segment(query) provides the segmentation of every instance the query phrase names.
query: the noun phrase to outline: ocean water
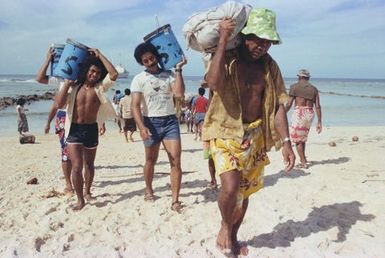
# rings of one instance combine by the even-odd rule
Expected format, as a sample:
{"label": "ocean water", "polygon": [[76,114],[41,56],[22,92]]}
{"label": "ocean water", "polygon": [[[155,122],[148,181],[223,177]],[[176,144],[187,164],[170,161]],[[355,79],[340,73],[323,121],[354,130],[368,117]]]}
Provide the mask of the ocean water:
{"label": "ocean water", "polygon": [[[311,81],[320,91],[320,98],[322,109],[323,126],[372,126],[385,125],[385,80],[371,79],[320,79],[312,78]],[[37,94],[40,95],[46,92],[55,90],[55,87],[39,84],[34,79],[34,75],[0,75],[0,97],[15,97],[21,95]],[[31,133],[43,133],[49,111],[52,101],[38,101],[26,106],[27,110],[27,117]],[[17,120],[15,106],[0,110],[0,129],[1,135],[6,136],[17,135]],[[192,76],[185,76],[186,94],[193,95],[197,93],[202,77]],[[119,79],[108,93],[111,99],[115,90],[119,89],[123,92],[125,88],[129,88],[131,83],[132,77],[125,79]],[[286,78],[285,81],[286,88],[296,82],[296,78]],[[54,125],[51,123],[51,133]],[[291,113],[289,112],[288,116],[290,120]]]}

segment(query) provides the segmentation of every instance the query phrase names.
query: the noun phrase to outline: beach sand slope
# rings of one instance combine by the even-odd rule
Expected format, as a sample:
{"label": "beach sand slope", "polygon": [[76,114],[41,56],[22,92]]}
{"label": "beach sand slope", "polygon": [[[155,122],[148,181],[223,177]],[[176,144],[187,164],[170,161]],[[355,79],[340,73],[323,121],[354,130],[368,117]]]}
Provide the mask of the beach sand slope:
{"label": "beach sand slope", "polygon": [[[142,142],[125,143],[122,135],[111,129],[101,138],[96,159],[96,173],[92,190],[96,199],[87,204],[81,212],[73,212],[69,205],[76,202],[76,197],[68,198],[62,195],[64,184],[60,168],[59,145],[55,135],[37,135],[37,144],[19,145],[17,137],[0,137],[0,161],[1,165],[0,200],[0,257],[211,257],[223,257],[215,247],[215,241],[220,224],[220,215],[216,201],[218,191],[206,187],[209,182],[207,163],[203,158],[201,143],[194,141],[191,134],[182,134],[182,160],[183,174],[181,196],[185,208],[181,215],[171,210],[169,167],[166,153],[161,149],[153,183],[156,199],[153,203],[143,202],[144,184],[142,173],[144,158]],[[269,152],[271,163],[265,170],[265,188],[250,197],[249,208],[239,233],[239,239],[248,244],[251,257],[384,257],[385,250],[385,127],[329,127],[317,136],[312,129],[306,151],[312,166],[307,169],[295,169],[288,174],[284,170],[281,152]],[[25,182],[34,177],[38,178],[38,184],[32,185]],[[359,137],[359,142],[351,142],[354,135]],[[327,144],[333,140],[337,146],[331,147]]]}

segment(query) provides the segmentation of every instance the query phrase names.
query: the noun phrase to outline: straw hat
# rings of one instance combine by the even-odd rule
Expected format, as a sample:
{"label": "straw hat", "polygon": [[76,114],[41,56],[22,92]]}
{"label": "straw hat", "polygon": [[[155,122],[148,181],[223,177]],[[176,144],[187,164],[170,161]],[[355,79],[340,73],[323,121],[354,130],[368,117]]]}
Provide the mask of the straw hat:
{"label": "straw hat", "polygon": [[308,70],[304,69],[300,69],[297,75],[299,77],[303,77],[310,78],[310,72]]}

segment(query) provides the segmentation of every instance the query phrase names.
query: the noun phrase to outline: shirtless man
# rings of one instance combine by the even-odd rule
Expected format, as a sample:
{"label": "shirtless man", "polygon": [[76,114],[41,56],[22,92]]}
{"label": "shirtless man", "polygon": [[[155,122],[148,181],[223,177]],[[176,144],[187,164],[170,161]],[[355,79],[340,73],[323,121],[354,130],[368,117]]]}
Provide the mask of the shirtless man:
{"label": "shirtless man", "polygon": [[216,242],[219,249],[223,252],[230,252],[236,255],[247,255],[249,250],[238,242],[237,234],[247,209],[249,196],[263,187],[263,172],[264,166],[270,163],[266,153],[274,146],[277,150],[283,146],[282,152],[287,172],[294,167],[295,156],[291,147],[284,104],[287,98],[283,80],[278,66],[267,52],[272,44],[280,44],[280,39],[275,27],[275,15],[272,11],[260,8],[251,10],[246,27],[242,31],[242,41],[237,49],[226,51],[226,44],[235,27],[235,22],[230,19],[224,19],[220,24],[219,28],[220,36],[218,46],[209,66],[206,76],[207,83],[214,92],[204,123],[202,135],[204,141],[210,141],[210,151],[214,161],[216,172],[219,176],[221,181],[221,189],[218,198],[218,205],[222,216],[221,225]]}
{"label": "shirtless man", "polygon": [[[102,126],[107,117],[105,112],[97,112],[102,109],[110,111],[109,116],[114,116],[115,112],[107,97],[102,93],[109,89],[117,78],[118,73],[108,59],[97,49],[89,49],[91,54],[84,63],[77,82],[66,80],[61,90],[59,91],[55,100],[57,107],[62,107],[67,102],[67,114],[65,126],[66,140],[70,158],[72,162],[72,179],[78,201],[73,210],[79,210],[83,208],[85,204],[84,196],[87,200],[91,200],[91,191],[90,191],[94,176],[94,163],[98,141],[98,125]],[[85,179],[85,191],[83,195],[83,178],[82,174],[83,164],[85,169],[84,175]]]}
{"label": "shirtless man", "polygon": [[316,127],[316,132],[321,134],[322,128],[321,106],[320,104],[319,93],[316,87],[309,82],[310,74],[307,70],[301,69],[298,73],[298,82],[290,86],[288,103],[286,105],[286,111],[289,111],[294,101],[295,106],[291,121],[290,133],[291,139],[296,145],[296,147],[300,160],[299,168],[307,168],[310,164],[307,159],[305,153],[305,148],[308,135],[314,116],[314,112],[313,107],[315,106],[318,121]]}

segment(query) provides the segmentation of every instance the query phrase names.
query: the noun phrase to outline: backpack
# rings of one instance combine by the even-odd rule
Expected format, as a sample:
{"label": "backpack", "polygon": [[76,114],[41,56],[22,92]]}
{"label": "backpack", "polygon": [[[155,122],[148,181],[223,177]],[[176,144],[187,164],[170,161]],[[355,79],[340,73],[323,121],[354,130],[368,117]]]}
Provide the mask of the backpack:
{"label": "backpack", "polygon": [[238,46],[240,42],[239,34],[247,22],[249,14],[252,8],[250,5],[239,3],[232,1],[227,1],[227,2],[217,7],[212,8],[206,11],[196,13],[190,16],[183,27],[183,33],[189,48],[193,49],[199,52],[211,53],[215,52],[219,39],[219,23],[226,17],[232,18],[236,23],[233,35],[230,37],[226,47],[227,50],[232,49]]}

